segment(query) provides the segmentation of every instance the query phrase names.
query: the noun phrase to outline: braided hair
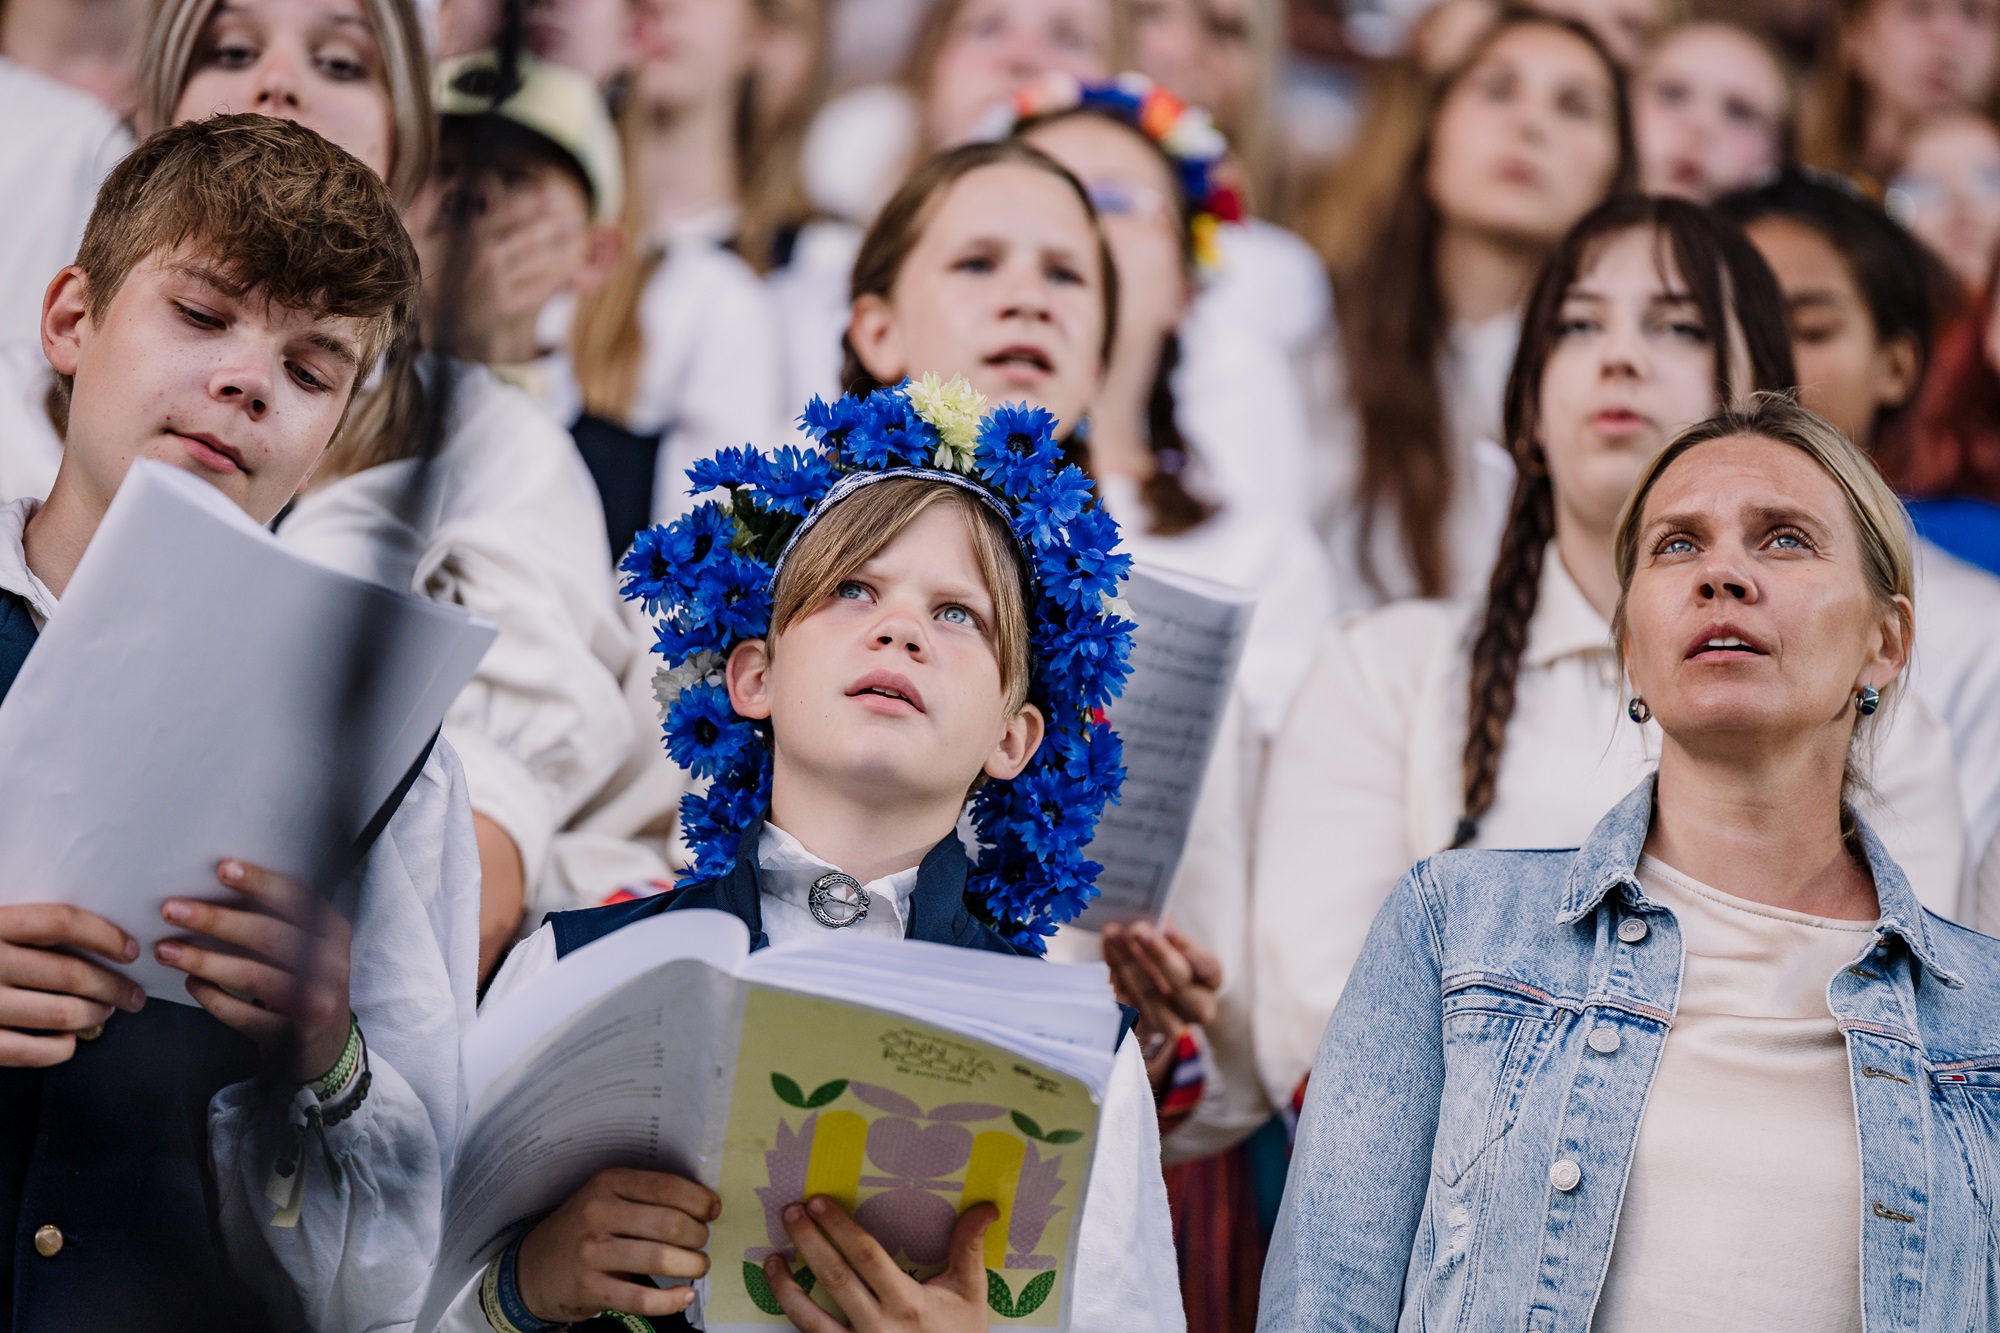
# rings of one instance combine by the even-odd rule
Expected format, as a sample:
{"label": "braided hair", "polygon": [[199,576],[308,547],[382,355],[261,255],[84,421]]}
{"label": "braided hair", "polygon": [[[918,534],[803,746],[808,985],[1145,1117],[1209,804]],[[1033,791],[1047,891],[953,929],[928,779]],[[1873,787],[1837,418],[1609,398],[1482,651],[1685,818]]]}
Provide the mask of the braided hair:
{"label": "braided hair", "polygon": [[[1670,262],[1699,311],[1714,350],[1716,402],[1725,407],[1746,392],[1790,387],[1794,373],[1782,298],[1774,276],[1740,229],[1708,209],[1676,199],[1621,195],[1595,208],[1568,234],[1539,276],[1525,309],[1521,341],[1504,396],[1504,430],[1518,470],[1509,515],[1471,652],[1467,734],[1463,756],[1463,813],[1451,845],[1465,847],[1477,837],[1480,821],[1492,806],[1509,723],[1516,708],[1518,672],[1537,605],[1544,562],[1556,528],[1554,489],[1542,447],[1540,401],[1544,371],[1556,344],[1560,312],[1568,293],[1611,238],[1634,229],[1653,232],[1663,274]],[[1729,331],[1741,329],[1749,365],[1731,367]]]}

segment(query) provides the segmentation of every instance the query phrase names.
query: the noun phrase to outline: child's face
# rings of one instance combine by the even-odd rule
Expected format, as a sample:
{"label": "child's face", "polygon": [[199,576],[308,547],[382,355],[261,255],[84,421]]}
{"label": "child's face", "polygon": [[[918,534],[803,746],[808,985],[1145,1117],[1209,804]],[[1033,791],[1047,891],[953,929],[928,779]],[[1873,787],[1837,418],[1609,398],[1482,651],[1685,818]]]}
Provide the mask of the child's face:
{"label": "child's face", "polygon": [[[455,244],[469,245],[472,263],[456,296],[454,346],[462,354],[489,359],[462,342],[505,329],[524,329],[530,341],[537,316],[555,295],[578,287],[579,279],[594,269],[602,229],[592,225],[588,198],[572,172],[548,160],[521,153],[504,153],[490,168],[473,176],[463,169],[459,153],[446,146],[437,181],[423,193],[411,214],[411,228],[426,278],[427,315],[434,315],[449,266],[446,260]],[[502,359],[523,360],[535,354],[533,346],[512,348]]]}
{"label": "child's face", "polygon": [[393,164],[393,121],[383,61],[374,31],[361,0],[222,0],[208,22],[173,116],[178,123],[224,112],[264,114],[301,123],[352,154],[386,179]]}
{"label": "child's face", "polygon": [[901,269],[888,301],[867,295],[856,300],[849,337],[865,369],[886,384],[934,372],[946,378],[961,374],[991,402],[1025,401],[1050,411],[1068,430],[1087,412],[1099,384],[1104,326],[1103,281],[1095,232],[1080,200],[1060,179],[1043,170],[1006,162],[972,171],[947,189]]}
{"label": "child's face", "polygon": [[934,150],[955,146],[969,137],[983,114],[1024,85],[1053,71],[1084,79],[1101,79],[1112,74],[1113,10],[1107,0],[969,0],[960,9],[938,53],[927,89],[921,90],[926,100],[925,136]]}
{"label": "child's face", "polygon": [[1032,757],[1041,735],[1041,716],[1031,704],[1009,714],[994,635],[994,601],[977,560],[965,512],[952,504],[934,504],[837,588],[835,595],[791,624],[768,650],[762,640],[740,646],[729,662],[730,696],[739,714],[770,720],[775,744],[775,781],[862,791],[899,805],[960,802],[979,773],[1003,780],[1016,776]]}
{"label": "child's face", "polygon": [[1633,98],[1634,128],[1645,190],[1707,203],[1727,192],[1759,184],[1778,169],[1788,92],[1784,76],[1761,45],[1747,33],[1726,24],[1697,24],[1676,32],[1648,56]]}
{"label": "child's face", "polygon": [[268,304],[257,291],[234,297],[211,278],[202,257],[185,253],[152,255],[133,268],[112,300],[93,316],[84,312],[84,275],[73,267],[58,277],[45,300],[42,344],[53,368],[74,378],[64,469],[75,468],[82,492],[95,507],[107,506],[134,459],[150,458],[198,475],[220,489],[260,523],[268,523],[303,484],[327,447],[349,402],[363,345],[359,321]]}

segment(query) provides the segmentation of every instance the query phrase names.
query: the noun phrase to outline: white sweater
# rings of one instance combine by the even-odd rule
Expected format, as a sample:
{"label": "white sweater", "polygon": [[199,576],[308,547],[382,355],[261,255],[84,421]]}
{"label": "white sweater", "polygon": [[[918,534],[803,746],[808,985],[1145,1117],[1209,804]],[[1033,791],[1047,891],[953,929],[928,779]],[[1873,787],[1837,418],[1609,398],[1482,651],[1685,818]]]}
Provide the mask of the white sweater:
{"label": "white sweater", "polygon": [[393,512],[415,463],[395,461],[328,483],[305,494],[278,528],[281,542],[331,567],[479,612],[499,622],[500,634],[446,717],[444,732],[464,763],[475,809],[503,827],[521,852],[529,888],[529,929],[544,911],[592,904],[619,887],[611,882],[587,903],[541,890],[555,840],[606,788],[642,744],[639,725],[621,683],[636,667],[637,641],[617,602],[602,516],[595,490],[567,434],[535,410],[528,399],[478,367],[460,366],[452,418],[436,465],[421,534],[403,525]]}
{"label": "white sweater", "polygon": [[[1408,602],[1343,620],[1330,629],[1269,763],[1256,842],[1251,936],[1257,1060],[1268,1094],[1282,1104],[1309,1070],[1324,1027],[1379,907],[1410,864],[1449,846],[1462,811],[1461,757],[1467,724],[1469,649],[1478,609],[1436,602]],[[1627,694],[1606,623],[1583,597],[1552,546],[1546,557],[1493,806],[1481,821],[1476,846],[1505,848],[1572,847],[1658,762],[1658,724],[1635,725],[1626,718]],[[1870,775],[1881,802],[1861,805],[1925,904],[1949,916],[1957,913],[1964,846],[1950,736],[1920,698],[1905,694],[1890,713]]]}

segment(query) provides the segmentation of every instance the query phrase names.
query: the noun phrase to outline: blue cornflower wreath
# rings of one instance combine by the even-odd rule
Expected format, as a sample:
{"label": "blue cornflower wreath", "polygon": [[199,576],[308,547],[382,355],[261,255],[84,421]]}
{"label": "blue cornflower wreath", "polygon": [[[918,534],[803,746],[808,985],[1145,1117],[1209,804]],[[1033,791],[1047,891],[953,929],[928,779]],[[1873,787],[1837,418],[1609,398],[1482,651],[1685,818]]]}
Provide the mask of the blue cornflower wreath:
{"label": "blue cornflower wreath", "polygon": [[799,422],[810,446],[724,448],[687,470],[695,496],[723,492],[671,523],[641,532],[623,562],[624,592],[657,619],[655,650],[667,661],[655,676],[667,752],[707,786],[682,798],[681,821],[701,879],[724,875],[732,867],[743,831],[768,810],[772,766],[767,729],[735,713],[723,683],[723,664],[737,644],[768,632],[776,574],[794,539],[839,482],[843,496],[871,473],[908,472],[978,489],[1006,518],[1029,575],[1030,699],[1045,715],[1046,735],[1035,757],[1017,779],[981,785],[971,807],[980,848],[966,888],[969,907],[1011,943],[1039,953],[1043,938],[1088,905],[1101,867],[1084,856],[1106,801],[1115,800],[1123,780],[1120,743],[1102,711],[1124,688],[1133,626],[1114,599],[1131,559],[1117,550],[1119,530],[1054,437],[1055,419],[1043,409],[1009,404],[990,411],[963,380],[924,380],[808,406]]}

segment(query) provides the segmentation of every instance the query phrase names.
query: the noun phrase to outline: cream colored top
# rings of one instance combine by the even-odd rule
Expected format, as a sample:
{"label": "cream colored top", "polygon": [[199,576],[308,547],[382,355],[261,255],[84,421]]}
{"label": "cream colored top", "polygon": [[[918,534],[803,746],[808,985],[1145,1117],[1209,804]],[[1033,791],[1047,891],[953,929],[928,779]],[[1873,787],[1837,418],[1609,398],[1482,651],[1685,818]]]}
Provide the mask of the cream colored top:
{"label": "cream colored top", "polygon": [[[1412,863],[1449,846],[1462,811],[1461,759],[1467,720],[1469,646],[1479,610],[1437,602],[1407,602],[1339,621],[1328,632],[1272,750],[1254,848],[1251,939],[1257,1059],[1269,1096],[1282,1105],[1310,1067],[1323,1030],[1380,904]],[[1591,607],[1550,548],[1525,650],[1493,807],[1482,821],[1475,845],[1496,848],[1573,848],[1657,763],[1661,737],[1656,723],[1638,726],[1626,719],[1627,694],[1604,619]],[[1927,907],[1956,919],[1964,844],[1951,737],[1920,697],[1898,699],[1869,770],[1879,800],[1859,805]]]}
{"label": "cream colored top", "polygon": [[1591,1327],[1601,1333],[1672,1333],[1691,1328],[1750,1333],[1834,1333],[1862,1328],[1859,1229],[1861,1190],[1858,1138],[1847,1051],[1826,999],[1830,979],[1870,948],[1875,922],[1821,918],[1737,898],[1690,879],[1651,857],[1643,857],[1637,871],[1644,895],[1671,910],[1682,932],[1684,960],[1675,1017],[1654,1077],[1620,1211],[1610,1266]]}

